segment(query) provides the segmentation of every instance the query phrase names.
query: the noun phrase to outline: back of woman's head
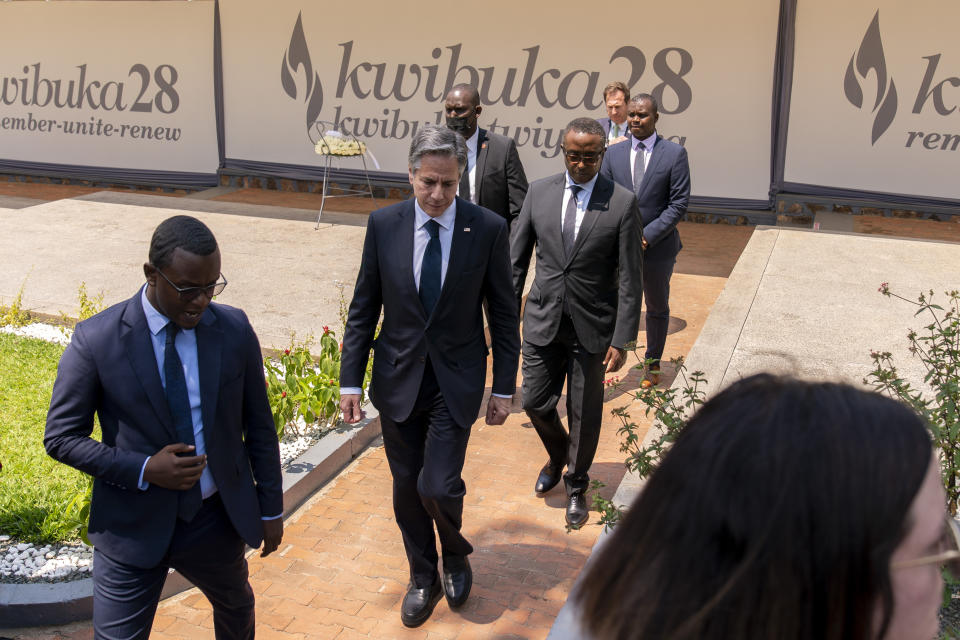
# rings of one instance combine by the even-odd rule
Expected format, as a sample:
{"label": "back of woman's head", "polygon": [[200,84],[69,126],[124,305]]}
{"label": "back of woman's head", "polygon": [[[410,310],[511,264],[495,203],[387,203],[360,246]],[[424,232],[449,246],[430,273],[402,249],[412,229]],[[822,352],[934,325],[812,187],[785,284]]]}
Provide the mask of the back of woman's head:
{"label": "back of woman's head", "polygon": [[586,623],[595,638],[692,639],[825,639],[864,640],[875,637],[877,621],[883,631],[892,606],[888,560],[905,532],[908,511],[931,461],[931,445],[926,429],[917,415],[893,400],[845,385],[811,383],[759,374],[737,382],[705,404],[690,421],[587,572],[576,596]]}

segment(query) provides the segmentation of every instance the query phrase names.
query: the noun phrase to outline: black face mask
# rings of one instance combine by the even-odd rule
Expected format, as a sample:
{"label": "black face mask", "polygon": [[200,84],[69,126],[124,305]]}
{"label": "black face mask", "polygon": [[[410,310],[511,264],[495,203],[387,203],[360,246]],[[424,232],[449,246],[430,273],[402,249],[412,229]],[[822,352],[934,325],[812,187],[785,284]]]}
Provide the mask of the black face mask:
{"label": "black face mask", "polygon": [[463,116],[446,116],[446,125],[448,129],[459,133],[465,137],[470,128],[469,126],[467,117]]}

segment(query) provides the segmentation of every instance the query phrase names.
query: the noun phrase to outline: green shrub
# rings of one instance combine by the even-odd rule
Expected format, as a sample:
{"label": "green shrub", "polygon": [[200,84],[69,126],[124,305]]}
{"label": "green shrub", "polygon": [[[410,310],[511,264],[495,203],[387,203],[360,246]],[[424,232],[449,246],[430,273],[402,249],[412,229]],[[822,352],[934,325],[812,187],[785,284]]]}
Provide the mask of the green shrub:
{"label": "green shrub", "polygon": [[[695,371],[687,376],[683,357],[670,360],[683,384],[678,389],[673,386],[666,388],[656,386],[634,392],[633,398],[645,405],[645,417],[654,417],[650,427],[654,436],[645,444],[644,433],[631,418],[628,407],[615,408],[611,412],[620,422],[618,433],[622,439],[620,450],[627,455],[625,462],[627,470],[642,479],[648,478],[656,469],[669,448],[686,425],[690,417],[705,400],[703,388],[707,382],[702,371]],[[600,489],[606,485],[594,479],[591,483],[593,508],[601,514],[598,524],[613,528],[623,515],[623,510],[616,504],[600,495]],[[615,388],[621,384],[618,378],[605,381],[609,387]],[[635,367],[639,369],[649,365],[654,361],[645,361]],[[637,351],[633,348],[636,357]]]}

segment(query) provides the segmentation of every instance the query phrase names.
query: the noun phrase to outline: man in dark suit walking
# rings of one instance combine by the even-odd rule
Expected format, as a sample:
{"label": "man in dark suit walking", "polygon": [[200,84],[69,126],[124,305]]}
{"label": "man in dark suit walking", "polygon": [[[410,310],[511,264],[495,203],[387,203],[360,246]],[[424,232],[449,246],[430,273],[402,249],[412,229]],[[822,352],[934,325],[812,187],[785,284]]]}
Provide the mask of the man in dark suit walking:
{"label": "man in dark suit walking", "polygon": [[[515,296],[520,302],[534,245],[537,256],[535,279],[527,298],[523,319],[523,405],[550,457],[538,476],[535,491],[542,494],[557,485],[566,465],[565,483],[568,496],[566,519],[571,526],[581,526],[589,516],[585,493],[589,480],[588,472],[597,448],[602,417],[604,372],[616,372],[625,362],[625,346],[637,338],[641,300],[642,256],[634,249],[639,239],[637,204],[632,193],[598,174],[605,143],[602,127],[592,118],[576,118],[565,128],[562,147],[567,171],[532,183],[512,235],[511,248]],[[566,379],[569,434],[563,427],[556,406]]]}
{"label": "man in dark suit walking", "polygon": [[461,198],[495,212],[505,219],[509,227],[519,214],[528,186],[528,182],[513,139],[478,127],[478,117],[482,110],[477,89],[470,84],[457,84],[446,94],[444,107],[447,127],[461,134],[466,141],[468,153],[467,165],[461,177],[458,193]]}
{"label": "man in dark suit walking", "polygon": [[665,139],[656,133],[656,124],[659,117],[657,100],[648,94],[640,94],[631,99],[628,106],[628,119],[631,135],[630,142],[611,145],[603,161],[600,174],[630,189],[636,194],[642,220],[642,235],[641,248],[644,260],[643,291],[646,303],[646,345],[645,359],[653,361],[642,384],[647,387],[659,384],[660,364],[664,349],[669,322],[669,286],[677,255],[682,246],[676,226],[686,212],[690,193],[690,174],[687,153],[683,147]]}
{"label": "man in dark suit walking", "polygon": [[[88,533],[94,545],[94,629],[96,638],[147,638],[169,566],[174,568],[200,588],[213,605],[216,638],[254,638],[254,596],[249,584],[244,542],[255,548],[263,542],[262,557],[277,549],[282,537],[282,491],[278,440],[266,394],[260,345],[243,311],[210,301],[226,287],[217,241],[202,221],[177,215],[162,222],[154,232],[144,270],[147,284],[133,297],[79,323],[61,359],[47,418],[44,442],[48,455],[95,477]],[[100,421],[102,443],[91,438],[95,413]]]}
{"label": "man in dark suit walking", "polygon": [[[485,386],[488,349],[483,326],[482,301],[487,301],[493,356],[493,383],[486,413],[486,424],[502,424],[508,415],[514,390],[519,354],[518,317],[511,286],[507,224],[498,215],[455,196],[468,157],[463,137],[448,129],[429,125],[414,134],[407,163],[415,198],[373,212],[368,221],[361,265],[346,324],[341,364],[341,409],[348,424],[361,419],[360,390],[370,349],[374,349],[370,397],[379,412],[385,451],[393,477],[393,501],[410,568],[410,583],[401,606],[401,621],[410,628],[426,622],[443,593],[453,609],[465,603],[473,583],[468,556],[474,549],[461,533],[465,485],[461,477],[471,425],[477,419]],[[440,538],[444,577],[439,578],[434,525]],[[373,340],[382,309],[383,319],[379,335]]]}

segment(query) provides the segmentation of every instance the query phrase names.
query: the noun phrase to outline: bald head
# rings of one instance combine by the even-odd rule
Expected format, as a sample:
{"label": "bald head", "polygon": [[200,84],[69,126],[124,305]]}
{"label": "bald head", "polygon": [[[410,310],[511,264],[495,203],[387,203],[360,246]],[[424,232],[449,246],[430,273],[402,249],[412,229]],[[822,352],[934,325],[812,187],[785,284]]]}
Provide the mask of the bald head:
{"label": "bald head", "polygon": [[453,86],[447,94],[446,99],[448,101],[456,95],[460,97],[475,107],[480,105],[479,93],[476,87],[466,83],[462,83]]}

